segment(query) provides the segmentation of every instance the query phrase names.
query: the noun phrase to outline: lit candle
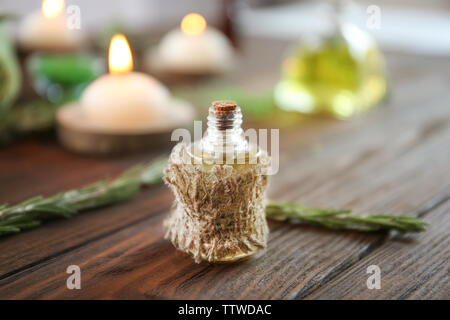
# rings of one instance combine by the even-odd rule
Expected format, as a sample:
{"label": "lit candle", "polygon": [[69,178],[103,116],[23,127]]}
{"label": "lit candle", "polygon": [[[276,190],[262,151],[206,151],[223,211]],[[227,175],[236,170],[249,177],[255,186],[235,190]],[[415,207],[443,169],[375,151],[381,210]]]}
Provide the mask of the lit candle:
{"label": "lit candle", "polygon": [[155,79],[146,74],[132,71],[133,63],[131,51],[125,36],[118,34],[112,38],[109,49],[109,73],[100,77],[87,87],[81,97],[80,103],[83,115],[88,122],[111,131],[118,130],[139,130],[151,127],[163,121],[163,116],[173,103],[168,89]]}
{"label": "lit candle", "polygon": [[68,103],[57,110],[56,118],[60,142],[69,149],[77,152],[93,154],[121,154],[167,144],[171,142],[171,132],[177,128],[185,127],[192,122],[195,113],[193,107],[188,103],[173,98],[166,87],[149,75],[133,71],[133,60],[130,47],[125,36],[118,34],[111,39],[109,50],[109,74],[102,75],[89,85],[83,92],[79,101]]}
{"label": "lit candle", "polygon": [[155,53],[149,53],[150,64],[154,69],[176,73],[191,74],[205,74],[222,72],[229,68],[232,62],[233,50],[230,43],[223,33],[214,28],[208,26],[203,16],[195,13],[190,13],[183,18],[180,25],[180,29],[176,29],[169,32],[161,41]]}
{"label": "lit candle", "polygon": [[82,40],[81,33],[78,29],[68,29],[66,16],[64,12],[65,8],[65,4],[64,0],[42,0],[42,10],[31,13],[24,18],[19,29],[18,39],[21,46],[26,49],[31,50],[58,51],[65,51],[74,49],[79,46]]}

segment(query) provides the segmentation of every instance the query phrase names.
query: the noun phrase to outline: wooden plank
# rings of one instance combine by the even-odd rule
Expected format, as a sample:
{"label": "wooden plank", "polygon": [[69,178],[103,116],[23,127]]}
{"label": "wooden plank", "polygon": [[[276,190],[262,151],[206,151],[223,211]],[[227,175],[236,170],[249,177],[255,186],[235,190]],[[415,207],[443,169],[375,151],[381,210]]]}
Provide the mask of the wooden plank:
{"label": "wooden plank", "polygon": [[[116,175],[132,165],[150,160],[155,157],[155,153],[141,153],[131,154],[126,157],[117,157],[111,158],[87,156],[75,154],[65,150],[53,140],[30,138],[12,144],[0,149],[0,180],[2,184],[0,188],[0,202],[16,203],[38,194],[48,196],[60,191],[79,187],[85,184],[110,176]],[[159,153],[165,152],[163,148]]]}
{"label": "wooden plank", "polygon": [[[272,238],[270,247],[264,258],[265,264],[261,265],[262,260],[258,259],[239,264],[211,266],[194,264],[192,260],[175,251],[169,242],[162,240],[161,216],[157,216],[155,221],[149,220],[73,251],[69,254],[60,255],[57,260],[47,261],[25,272],[21,272],[0,281],[0,298],[7,298],[102,298],[161,298],[186,297],[183,291],[189,290],[188,298],[194,298],[202,293],[204,289],[216,291],[222,299],[230,295],[230,290],[243,290],[250,284],[250,288],[257,286],[261,276],[270,276],[270,274],[262,271],[270,263],[277,269],[287,268],[286,263],[293,259],[297,250],[301,250],[301,247],[285,248],[282,261],[274,253],[276,243],[280,244],[281,239]],[[79,265],[82,271],[82,291],[68,291],[65,286],[66,277],[65,268],[73,263]],[[340,249],[348,247],[354,248],[360,246],[351,235],[344,241],[337,241],[336,246]],[[330,241],[336,238],[331,234],[325,233],[321,235],[308,231],[312,243],[326,237]],[[230,286],[237,286],[234,277],[240,278],[239,286],[234,289]],[[231,288],[216,290],[227,284]],[[259,269],[259,274],[253,274]]]}
{"label": "wooden plank", "polygon": [[[80,217],[73,221],[55,221],[50,225],[25,233],[0,240],[0,277],[4,277],[16,271],[75,247],[141,219],[148,214],[152,214],[152,210],[145,210],[145,204],[141,207],[139,201],[134,208],[130,208],[131,213],[125,216],[121,213],[124,208],[128,208],[128,204],[89,213],[92,218],[86,217]],[[291,168],[284,168],[276,178],[278,188],[271,188],[271,195],[275,197],[280,194],[284,194],[284,198],[288,200],[290,193],[285,189],[291,189],[301,194],[305,190],[311,190],[325,184],[334,175],[350,166],[361,157],[368,153],[372,153],[372,158],[375,164],[377,159],[376,153],[367,151],[363,146],[365,142],[367,148],[372,148],[369,138],[378,142],[378,148],[382,148],[382,142],[388,138],[389,131],[383,131],[377,126],[368,126],[363,133],[355,136],[354,132],[342,133],[339,141],[331,141],[325,146],[324,157],[308,157],[290,159],[297,164]],[[105,169],[97,167],[101,165],[107,167],[106,170],[118,170],[111,161],[103,161],[97,164],[98,158],[88,159],[81,157],[74,157],[71,173],[82,172],[85,166],[90,167],[89,171],[80,175],[71,174],[76,179],[82,179],[77,177],[84,177],[83,183],[95,180],[102,176],[98,172]],[[52,170],[64,173],[68,158],[51,164],[46,156],[36,165],[44,170]],[[328,195],[324,200],[314,200],[325,206],[347,205],[338,203],[336,198],[331,202]],[[300,152],[293,153],[288,145],[282,146],[283,154],[296,154],[301,156],[305,154],[300,148]],[[400,145],[393,145],[391,149],[399,151],[405,142],[411,141],[407,139],[400,139]],[[64,150],[61,154],[54,151],[43,154],[50,154],[53,159],[65,156]],[[169,196],[165,194],[166,203],[156,200],[159,206],[169,207]],[[61,184],[60,190],[67,187],[64,179],[54,179],[56,184]],[[434,118],[439,116],[430,104],[428,112]],[[40,177],[36,177],[29,171],[30,179],[36,179],[31,183],[38,184]],[[79,180],[73,181],[67,179],[74,187],[82,184]],[[125,167],[131,160],[119,163],[118,167]],[[296,137],[290,138],[282,137],[282,141],[291,141]],[[26,158],[32,158],[33,147]],[[322,174],[310,178],[316,172],[321,172]],[[151,208],[154,201],[150,199],[148,203]],[[381,155],[391,154],[386,149]],[[106,226],[102,221],[106,220],[106,216],[109,222]],[[413,121],[405,125],[416,126]],[[299,170],[300,167],[308,168],[308,170]],[[359,126],[356,122],[355,129],[359,130]],[[299,185],[298,181],[308,181]],[[361,141],[356,144],[355,137]],[[92,171],[96,173],[97,177],[93,177]],[[303,139],[304,135],[295,134]],[[293,175],[291,170],[298,171]],[[345,153],[345,159],[341,158]]]}
{"label": "wooden plank", "polygon": [[170,207],[173,197],[169,191],[164,188],[160,187],[144,191],[132,200],[132,205],[127,202],[81,214],[69,220],[57,220],[49,222],[45,225],[34,230],[5,238],[0,241],[0,280],[24,269],[29,268],[42,262],[56,257],[63,252],[67,252],[134,224],[152,216],[165,213]]}
{"label": "wooden plank", "polygon": [[[388,240],[370,254],[353,265],[338,276],[308,296],[307,299],[446,299],[450,299],[450,281],[449,276],[450,254],[450,200],[448,200],[426,215],[425,220],[431,223],[427,231],[415,237],[394,237]],[[381,271],[381,288],[368,290],[366,282],[368,277],[367,267],[371,265],[377,265]]]}
{"label": "wooden plank", "polygon": [[[73,154],[64,150],[53,141],[29,139],[13,144],[0,150],[0,157],[2,165],[0,176],[2,183],[0,190],[0,198],[2,203],[7,202],[12,204],[37,195],[49,196],[61,191],[79,187],[102,179],[108,176],[114,176],[135,164],[149,161],[156,156],[151,153],[143,153],[130,155],[126,158],[122,157],[107,159],[99,157],[90,157]],[[144,217],[168,208],[172,197],[167,190],[160,187],[150,189],[140,196],[137,200],[135,208],[125,215],[123,211],[123,204],[112,208],[107,208],[76,217],[69,221],[61,220],[50,222],[42,227],[15,235],[0,238],[0,278],[4,277],[11,273],[54,256],[59,252],[75,247],[140,220]]]}
{"label": "wooden plank", "polygon": [[[96,180],[108,174],[116,174],[132,164],[151,159],[150,155],[144,154],[132,155],[125,158],[110,159],[81,156],[70,153],[62,149],[53,141],[36,141],[31,139],[0,150],[2,165],[0,169],[0,179],[4,187],[0,188],[0,199],[4,202],[15,203],[37,194],[50,195],[60,191],[78,187]],[[65,251],[69,242],[65,241],[68,235],[77,234],[75,238],[79,244],[100,235],[88,227],[89,233],[85,233],[83,238],[77,230],[85,230],[83,226],[72,227],[69,222],[66,227],[46,231],[34,230],[6,240],[0,238],[0,248],[3,264],[0,268],[0,276],[46,257],[55,255],[59,251]],[[324,171],[315,164],[320,163],[334,171],[343,169],[341,167],[319,161],[315,158],[306,163],[299,161],[299,157],[309,156],[311,152],[304,152],[321,143],[322,138],[329,139],[330,135],[342,135],[347,132],[351,132],[372,119],[373,114],[358,121],[341,122],[319,119],[312,119],[302,122],[300,129],[283,129],[281,139],[282,158],[285,158],[284,164],[291,160],[309,168],[308,172]],[[253,79],[262,78],[276,80],[277,71],[259,67],[262,62],[281,53],[285,44],[276,42],[265,50],[263,55],[256,55],[266,43],[259,41],[250,41],[243,58],[239,69],[241,73],[229,76],[243,82],[254,83]],[[417,72],[411,65],[416,65],[416,58],[394,59],[393,63],[397,66],[394,70],[395,75],[415,76]],[[30,245],[29,250],[38,245],[51,251],[36,249],[36,255],[22,255],[22,265],[16,264],[7,258],[11,257],[13,261],[18,261],[15,251],[7,249],[16,248],[14,244],[23,242]],[[314,179],[290,174],[288,169],[284,171],[288,174],[280,173],[284,183],[296,185],[298,181],[306,179],[321,184],[325,182],[319,178],[329,179],[332,173],[323,174]],[[422,97],[422,101],[442,92],[442,85],[429,85],[433,78],[417,82],[411,84],[430,87],[427,97]],[[341,150],[344,139],[335,144],[332,153],[333,143],[327,145],[327,153],[330,157],[337,157],[341,152],[354,154],[355,150]],[[408,106],[416,95],[402,95],[393,104],[397,106]],[[386,137],[372,134],[360,136],[359,144],[367,144],[367,136],[373,136],[382,139]],[[435,71],[436,65],[426,58],[421,63]],[[351,133],[347,135],[348,140],[347,147],[354,148],[351,144],[356,142]],[[422,115],[423,120],[437,116],[432,110]],[[407,86],[398,88],[402,92],[411,91]],[[252,59],[249,67],[244,62],[255,56],[259,59]],[[50,238],[41,236],[50,231],[54,237]],[[355,158],[359,157],[359,151],[356,150]],[[58,226],[66,225],[59,221]],[[87,220],[81,220],[90,225]],[[99,228],[99,233],[104,230]],[[70,245],[75,246],[77,242]],[[276,196],[276,192],[271,193]]]}
{"label": "wooden plank", "polygon": [[[282,129],[282,168],[279,175],[275,177],[270,192],[272,197],[301,201],[310,204],[328,206],[351,206],[359,211],[374,210],[398,210],[409,213],[423,210],[445,196],[448,178],[445,162],[449,154],[439,148],[446,144],[435,137],[444,133],[448,122],[446,109],[442,102],[448,100],[449,69],[445,62],[417,57],[401,57],[391,56],[393,80],[398,82],[390,107],[377,110],[353,121],[345,122],[318,119],[303,121],[299,129]],[[190,259],[181,258],[184,263],[171,265],[172,278],[161,279],[151,278],[145,269],[137,272],[144,273],[140,279],[149,279],[138,291],[129,293],[137,297],[223,297],[213,289],[226,288],[225,296],[233,296],[232,285],[249,290],[234,294],[238,297],[263,297],[302,297],[359,259],[357,255],[365,255],[380,241],[380,237],[325,232],[311,228],[292,227],[281,224],[272,224],[272,236],[268,265],[250,261],[242,272],[239,267],[209,267],[192,265]],[[145,229],[137,228],[142,224],[159,234],[159,239],[144,243],[151,247],[155,256],[173,252],[170,245],[161,239],[162,233],[157,228],[161,221],[153,217],[154,210],[145,211],[154,202],[162,210],[170,205],[170,195],[162,191],[164,199],[156,200],[146,193],[134,202],[82,215],[70,221],[56,221],[44,227],[12,237],[0,240],[1,266],[4,282],[9,284],[20,275],[26,275],[29,281],[42,266],[47,272],[58,259],[83,251],[80,258],[86,265],[99,267],[98,257],[103,250],[93,246],[98,242],[117,248],[128,239],[122,233],[145,237]],[[124,159],[109,160],[76,156],[63,151],[54,143],[41,143],[25,142],[0,151],[0,179],[9,188],[0,188],[0,198],[15,202],[38,193],[49,194],[95,180],[108,172],[117,173],[130,164],[146,159],[147,154]],[[239,78],[239,83],[257,87],[275,80],[278,72],[261,67],[261,61],[282,51],[282,45],[268,46],[264,52],[265,58],[249,62],[250,66],[230,78]],[[19,283],[12,290],[11,296],[58,296],[58,293],[22,292]],[[110,266],[108,272],[118,272],[114,278],[123,284],[134,271],[120,272],[121,265]],[[427,179],[426,154],[437,153],[432,179]],[[261,50],[261,43],[254,42],[245,56],[250,57]],[[328,261],[326,256],[334,253],[334,247],[326,243],[334,243],[344,251]],[[261,283],[248,280],[253,272],[265,273]],[[294,263],[292,273],[285,275],[280,270],[291,265],[280,265],[280,261]],[[320,256],[313,262],[327,261],[323,266],[307,264],[303,261],[315,256]],[[126,297],[128,293],[119,285],[117,290],[110,289],[113,295]],[[162,281],[168,292],[157,290],[153,281]],[[313,274],[298,278],[304,271],[313,270]],[[107,296],[107,294],[91,291],[92,296]],[[157,267],[145,266],[163,273],[156,260]],[[281,289],[272,289],[280,278]],[[296,247],[297,242],[316,245]],[[297,234],[299,229],[306,232],[301,238]],[[136,255],[143,259],[145,248]],[[128,250],[116,255],[128,257]],[[231,285],[225,285],[227,277],[231,277]],[[298,250],[304,251],[299,258],[295,256]],[[401,179],[408,179],[408,184],[400,184]],[[249,60],[245,58],[241,62],[244,67]],[[235,285],[243,278],[243,285]],[[203,283],[212,289],[205,290]],[[404,161],[409,166],[403,169]],[[174,261],[180,262],[177,254]],[[41,272],[38,277],[47,277]],[[286,242],[290,248],[282,247]],[[89,277],[96,279],[93,272]],[[318,254],[312,251],[324,250]],[[9,165],[4,166],[4,158]],[[270,263],[278,267],[270,268]],[[216,279],[219,285],[212,284]]]}
{"label": "wooden plank", "polygon": [[[369,253],[384,239],[380,236],[349,233],[330,232],[315,228],[276,223],[271,224],[271,239],[266,254],[258,258],[237,264],[213,266],[193,264],[192,260],[176,253],[168,242],[163,240],[161,227],[162,215],[157,215],[68,252],[61,253],[57,259],[51,259],[11,275],[0,281],[0,297],[17,298],[152,298],[303,298]],[[355,131],[352,136],[357,137],[377,133],[376,143],[360,144],[349,157],[345,152],[351,151],[351,145],[348,141],[349,132],[324,144],[324,149],[321,160],[300,156],[300,164],[293,163],[274,179],[277,193],[287,193],[286,198],[315,204],[321,202],[330,205],[331,199],[336,206],[347,205],[359,211],[378,210],[398,211],[405,213],[419,212],[444,196],[449,187],[450,169],[447,162],[450,157],[450,124],[440,100],[429,104],[429,110],[435,112],[432,118],[417,122],[411,117],[404,123],[412,126],[411,133],[389,145],[381,143],[389,136],[401,137],[403,126],[386,125],[385,121],[391,110],[386,110],[385,116],[373,123],[373,128],[369,130],[365,127]],[[71,264],[81,265],[83,276],[83,288],[79,293],[65,289],[65,268]],[[295,175],[296,184],[294,188],[290,179],[287,184],[283,182],[287,174]],[[310,184],[304,179],[314,177],[325,183],[320,185]],[[432,154],[434,159],[432,169],[425,155]],[[340,157],[337,147],[340,143],[343,151]],[[436,126],[437,117],[442,124]]]}

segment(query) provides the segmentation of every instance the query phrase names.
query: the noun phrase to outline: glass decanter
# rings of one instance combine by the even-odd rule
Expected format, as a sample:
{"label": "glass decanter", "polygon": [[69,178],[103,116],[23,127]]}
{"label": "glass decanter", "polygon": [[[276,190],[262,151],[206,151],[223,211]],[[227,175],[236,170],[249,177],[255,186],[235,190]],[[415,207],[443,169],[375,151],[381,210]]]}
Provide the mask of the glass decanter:
{"label": "glass decanter", "polygon": [[307,114],[322,114],[331,115],[338,118],[347,118],[357,113],[368,110],[379,103],[385,97],[387,90],[384,59],[375,41],[369,33],[343,18],[344,4],[340,1],[334,1],[331,12],[325,20],[329,27],[325,32],[305,35],[289,52],[288,56],[283,61],[281,79],[275,88],[274,95],[275,102],[280,108]]}

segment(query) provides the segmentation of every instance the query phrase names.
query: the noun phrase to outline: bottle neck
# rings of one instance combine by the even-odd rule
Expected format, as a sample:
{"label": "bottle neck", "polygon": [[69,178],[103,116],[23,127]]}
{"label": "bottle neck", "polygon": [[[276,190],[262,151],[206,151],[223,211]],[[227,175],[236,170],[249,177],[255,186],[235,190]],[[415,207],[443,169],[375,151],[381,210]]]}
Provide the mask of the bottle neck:
{"label": "bottle neck", "polygon": [[232,108],[219,108],[213,104],[209,109],[209,113],[207,119],[208,128],[204,136],[201,141],[201,145],[204,153],[208,155],[216,157],[221,155],[240,154],[244,153],[248,151],[248,143],[244,136],[244,133],[241,127],[242,121],[242,115],[240,107],[236,105]]}

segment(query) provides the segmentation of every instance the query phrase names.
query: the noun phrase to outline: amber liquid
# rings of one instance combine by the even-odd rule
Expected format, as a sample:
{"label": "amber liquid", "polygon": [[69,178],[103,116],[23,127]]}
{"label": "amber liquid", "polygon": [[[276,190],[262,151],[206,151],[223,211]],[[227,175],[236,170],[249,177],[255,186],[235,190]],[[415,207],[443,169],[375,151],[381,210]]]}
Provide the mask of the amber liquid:
{"label": "amber liquid", "polygon": [[[188,149],[187,159],[188,163],[197,164],[201,164],[204,171],[207,172],[215,165],[228,165],[233,167],[238,172],[246,170],[260,161],[260,157],[261,151],[258,146],[253,145],[249,145],[247,149],[241,153],[224,153],[210,154],[205,152],[201,147],[200,143],[192,144]],[[217,255],[214,259],[214,262],[221,263],[233,262],[247,258],[250,256],[255,254],[258,250],[248,252],[244,252],[239,250],[230,255],[218,257]],[[208,249],[208,244],[203,245]],[[201,257],[206,260],[205,256]]]}
{"label": "amber liquid", "polygon": [[250,144],[247,149],[240,152],[218,152],[214,154],[204,151],[199,143],[193,143],[188,149],[188,157],[187,159],[188,163],[197,164],[201,164],[204,171],[208,171],[215,165],[227,165],[231,166],[238,171],[244,170],[249,167],[259,163],[261,151],[258,146]]}
{"label": "amber liquid", "polygon": [[324,38],[319,46],[311,46],[307,44],[299,44],[285,60],[283,64],[282,77],[275,90],[275,98],[277,105],[285,109],[310,114],[328,114],[340,118],[346,118],[358,113],[369,109],[379,103],[386,94],[387,88],[383,58],[374,41],[363,31],[352,25],[344,25],[337,29],[334,35]]}

